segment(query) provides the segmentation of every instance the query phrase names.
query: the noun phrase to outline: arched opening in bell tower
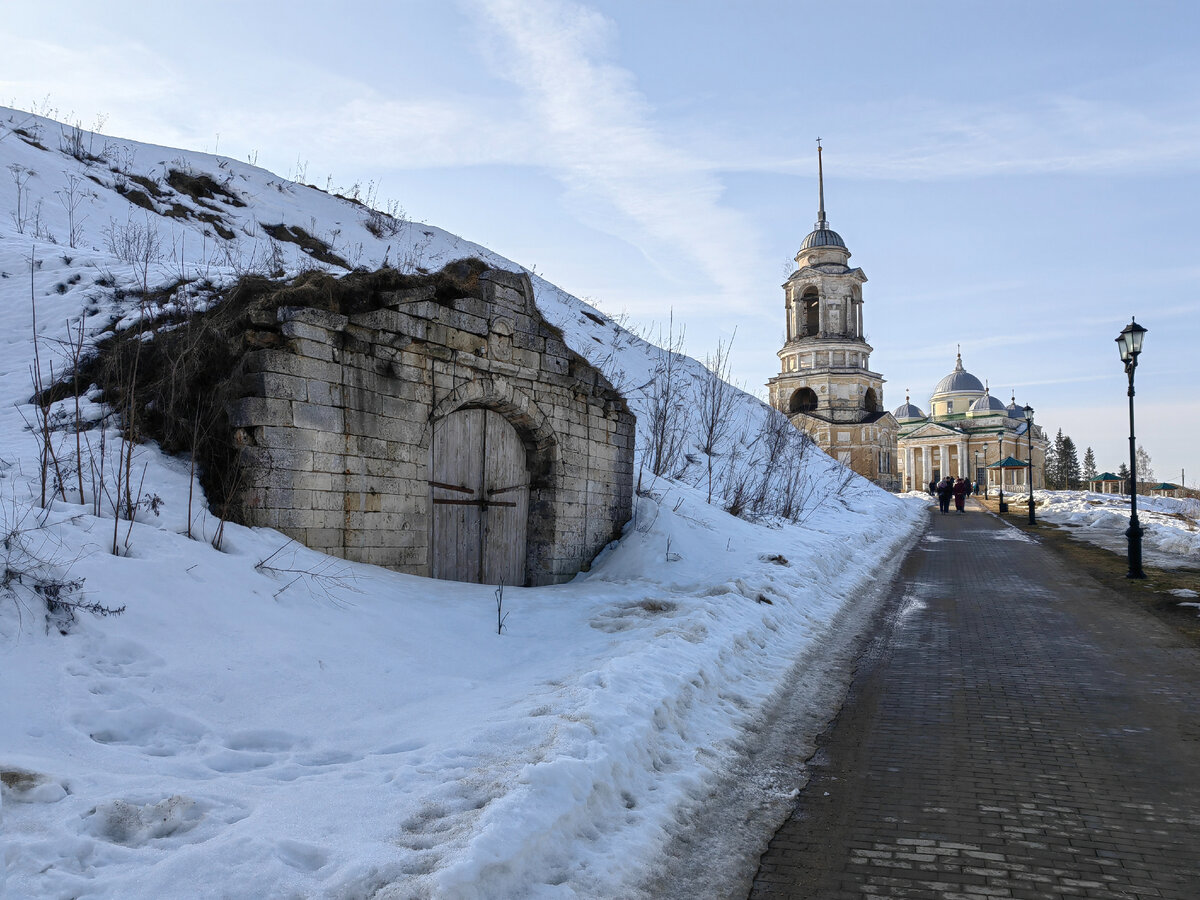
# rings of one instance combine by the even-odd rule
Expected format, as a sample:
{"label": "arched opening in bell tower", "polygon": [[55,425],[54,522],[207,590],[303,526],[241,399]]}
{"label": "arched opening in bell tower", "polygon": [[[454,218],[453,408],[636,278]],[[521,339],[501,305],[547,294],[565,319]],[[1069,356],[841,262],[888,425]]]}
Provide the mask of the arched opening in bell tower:
{"label": "arched opening in bell tower", "polygon": [[818,334],[820,321],[819,310],[819,297],[816,288],[808,288],[801,299],[804,319],[804,333],[811,335]]}
{"label": "arched opening in bell tower", "polygon": [[879,402],[876,393],[873,388],[869,388],[865,391],[863,402],[865,410],[872,413],[879,411]]}
{"label": "arched opening in bell tower", "polygon": [[809,388],[801,388],[793,393],[789,401],[788,410],[789,414],[793,414],[803,412],[813,412],[817,407],[818,400],[816,392]]}

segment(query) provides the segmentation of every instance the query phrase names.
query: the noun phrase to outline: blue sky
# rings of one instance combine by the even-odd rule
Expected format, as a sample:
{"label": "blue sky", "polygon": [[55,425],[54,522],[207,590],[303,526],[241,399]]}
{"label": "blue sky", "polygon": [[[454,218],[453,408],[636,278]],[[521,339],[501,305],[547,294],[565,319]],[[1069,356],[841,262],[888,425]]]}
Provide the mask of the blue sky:
{"label": "blue sky", "polygon": [[961,344],[965,365],[1007,402],[1012,391],[1052,433],[1060,427],[1109,470],[1128,457],[1125,379],[1112,340],[1133,314],[1150,330],[1138,376],[1138,439],[1152,455],[1157,477],[1200,483],[1200,405],[1195,388],[1200,330],[1200,12],[1194,3],[1040,2],[564,2],[557,0],[343,3],[337,6],[283,2],[20,4],[1,22],[0,103],[51,110],[126,138],[218,152],[335,188],[373,181],[408,213],[493,248],[612,313],[627,311],[637,322],[683,321],[690,353],[701,358],[736,330],[733,378],[754,393],[776,372],[783,327],[781,282],[816,213],[815,137],[824,138],[827,214],[867,274],[865,319],[889,409],[903,403],[906,387],[921,408]]}

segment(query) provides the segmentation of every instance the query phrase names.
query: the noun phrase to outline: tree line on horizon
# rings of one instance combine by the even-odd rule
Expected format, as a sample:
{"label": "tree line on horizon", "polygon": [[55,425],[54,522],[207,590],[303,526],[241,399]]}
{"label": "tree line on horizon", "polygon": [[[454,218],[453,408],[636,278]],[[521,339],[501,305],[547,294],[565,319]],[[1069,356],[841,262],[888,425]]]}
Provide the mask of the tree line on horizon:
{"label": "tree line on horizon", "polygon": [[[1075,443],[1069,435],[1065,435],[1060,427],[1053,442],[1047,449],[1045,465],[1046,488],[1053,490],[1072,490],[1083,489],[1087,483],[1098,476],[1094,452],[1091,447],[1087,447],[1081,465]],[[1136,450],[1137,480],[1140,487],[1155,481],[1150,454],[1139,444]],[[1130,474],[1129,466],[1123,461],[1114,473],[1123,480],[1122,493],[1126,492]]]}

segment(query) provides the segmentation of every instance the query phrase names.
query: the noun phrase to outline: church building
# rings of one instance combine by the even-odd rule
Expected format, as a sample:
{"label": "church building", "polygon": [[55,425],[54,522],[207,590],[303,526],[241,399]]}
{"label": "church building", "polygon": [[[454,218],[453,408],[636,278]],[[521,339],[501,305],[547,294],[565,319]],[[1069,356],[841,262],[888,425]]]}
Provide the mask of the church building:
{"label": "church building", "polygon": [[927,490],[930,483],[948,475],[1007,490],[1028,490],[1028,470],[1019,464],[1028,462],[1032,443],[1032,479],[1035,490],[1044,487],[1045,458],[1048,443],[1044,430],[1033,423],[1031,441],[1024,407],[1017,405],[1015,395],[1009,405],[990,395],[990,389],[974,375],[964,369],[960,351],[953,370],[937,384],[930,399],[930,411],[928,416],[908,399],[892,413],[900,428],[898,440],[900,470],[905,490]]}
{"label": "church building", "polygon": [[897,462],[898,421],[883,406],[883,376],[869,369],[870,345],[865,341],[862,285],[868,280],[862,269],[847,266],[851,254],[841,236],[829,228],[824,207],[821,149],[818,144],[819,210],[814,230],[805,238],[795,258],[797,268],[785,283],[786,342],[778,353],[782,371],[768,382],[770,402],[798,428],[808,433],[823,450],[862,476],[889,490],[900,490]]}

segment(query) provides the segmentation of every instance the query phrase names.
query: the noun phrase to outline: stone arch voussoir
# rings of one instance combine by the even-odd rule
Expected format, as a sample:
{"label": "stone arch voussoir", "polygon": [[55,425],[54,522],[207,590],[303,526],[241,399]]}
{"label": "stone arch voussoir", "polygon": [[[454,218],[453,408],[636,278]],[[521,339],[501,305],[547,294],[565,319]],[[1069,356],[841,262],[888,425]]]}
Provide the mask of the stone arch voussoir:
{"label": "stone arch voussoir", "polygon": [[422,447],[428,447],[434,423],[458,409],[469,408],[485,408],[494,410],[505,417],[518,431],[529,447],[532,453],[551,466],[542,474],[556,476],[561,474],[562,461],[558,449],[558,440],[549,418],[530,396],[504,379],[478,378],[462,383],[434,406],[428,423],[422,435]]}

